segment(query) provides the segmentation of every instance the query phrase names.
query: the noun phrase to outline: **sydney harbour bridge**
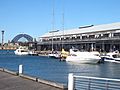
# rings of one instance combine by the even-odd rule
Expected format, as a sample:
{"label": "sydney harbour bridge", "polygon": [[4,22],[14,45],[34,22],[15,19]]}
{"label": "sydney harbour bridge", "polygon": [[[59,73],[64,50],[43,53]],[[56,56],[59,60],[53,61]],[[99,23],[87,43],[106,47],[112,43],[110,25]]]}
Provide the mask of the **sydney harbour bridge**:
{"label": "sydney harbour bridge", "polygon": [[[11,43],[17,43],[21,46],[27,46],[32,49],[36,50],[37,48],[37,42],[34,38],[33,40],[33,37],[27,34],[18,34],[18,35],[14,37],[11,41]],[[24,41],[26,42],[19,40],[22,38],[24,38],[28,41]]]}
{"label": "sydney harbour bridge", "polygon": [[[12,40],[7,43],[4,43],[4,31],[2,31],[2,43],[0,45],[0,49],[15,49],[20,46],[27,46],[32,48],[33,49],[37,49],[37,43],[36,39],[33,39],[33,37],[27,34],[19,34],[15,36]],[[24,40],[25,40],[25,41],[24,42]]]}
{"label": "sydney harbour bridge", "polygon": [[18,43],[19,41],[19,39],[23,38],[27,39],[28,42],[33,42],[33,39],[30,35],[26,34],[20,34],[16,36],[12,39],[11,43]]}

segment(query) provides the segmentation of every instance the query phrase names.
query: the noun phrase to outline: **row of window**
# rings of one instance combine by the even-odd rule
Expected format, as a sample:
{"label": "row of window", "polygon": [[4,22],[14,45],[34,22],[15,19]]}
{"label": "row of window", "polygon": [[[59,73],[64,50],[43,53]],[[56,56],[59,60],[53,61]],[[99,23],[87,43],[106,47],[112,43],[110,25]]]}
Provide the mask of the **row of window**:
{"label": "row of window", "polygon": [[103,38],[116,37],[120,37],[120,33],[112,33],[114,34],[108,33],[103,34],[91,35],[82,35],[84,36],[81,35],[77,36],[79,35],[69,36],[70,37],[66,36],[63,38],[55,37],[57,38],[51,38],[53,37],[49,38],[42,38],[41,42],[42,40],[43,42],[46,41],[52,41],[53,39],[53,41],[66,40],[73,40],[82,39],[80,40],[89,39],[96,39]]}

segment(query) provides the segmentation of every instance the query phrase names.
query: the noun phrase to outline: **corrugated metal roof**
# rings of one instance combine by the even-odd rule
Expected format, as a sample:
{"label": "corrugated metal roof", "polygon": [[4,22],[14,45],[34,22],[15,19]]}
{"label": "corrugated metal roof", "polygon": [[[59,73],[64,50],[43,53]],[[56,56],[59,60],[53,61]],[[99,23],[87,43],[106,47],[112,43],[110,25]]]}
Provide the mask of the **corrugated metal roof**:
{"label": "corrugated metal roof", "polygon": [[85,27],[80,28],[72,29],[62,31],[51,33],[49,33],[49,32],[41,36],[42,37],[46,37],[55,36],[59,36],[65,34],[63,35],[77,34],[88,33],[93,32],[104,31],[109,30],[120,29],[120,22],[118,22],[116,23],[106,24],[93,26],[84,28]]}

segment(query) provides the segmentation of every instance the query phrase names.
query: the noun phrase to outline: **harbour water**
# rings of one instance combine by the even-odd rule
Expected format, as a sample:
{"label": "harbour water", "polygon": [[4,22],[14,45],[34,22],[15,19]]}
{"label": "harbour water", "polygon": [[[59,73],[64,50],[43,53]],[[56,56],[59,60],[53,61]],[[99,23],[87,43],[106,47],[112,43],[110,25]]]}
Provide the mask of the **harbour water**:
{"label": "harbour water", "polygon": [[0,50],[0,67],[9,69],[17,72],[18,70],[18,65],[22,64],[23,66],[24,71],[23,73],[28,75],[44,79],[60,83],[67,85],[68,78],[68,74],[71,73],[73,73],[77,75],[88,76],[100,77],[109,78],[113,78],[120,79],[120,63],[104,62],[106,63],[98,64],[80,64],[64,62],[60,62],[58,59],[54,59],[42,56],[19,56],[15,55],[13,51],[4,50]]}

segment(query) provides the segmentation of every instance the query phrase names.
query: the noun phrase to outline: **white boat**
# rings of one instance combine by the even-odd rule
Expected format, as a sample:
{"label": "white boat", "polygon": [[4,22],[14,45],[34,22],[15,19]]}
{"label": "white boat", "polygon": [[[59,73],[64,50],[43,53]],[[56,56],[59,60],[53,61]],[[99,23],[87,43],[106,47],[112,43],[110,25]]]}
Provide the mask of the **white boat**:
{"label": "white boat", "polygon": [[21,46],[13,52],[17,55],[28,55],[29,53],[29,52],[28,48],[24,46]]}
{"label": "white boat", "polygon": [[99,62],[101,58],[100,57],[98,52],[93,52],[95,53],[91,52],[86,52],[88,51],[82,52],[76,49],[72,50],[74,49],[70,49],[70,55],[67,56],[66,61],[70,62],[83,63],[89,63],[94,64]]}
{"label": "white boat", "polygon": [[48,57],[57,59],[60,58],[60,54],[57,52],[53,52],[49,54],[48,53]]}
{"label": "white boat", "polygon": [[118,51],[114,51],[116,52],[110,52],[103,56],[101,57],[104,58],[104,61],[111,62],[119,62],[120,64],[120,55]]}
{"label": "white boat", "polygon": [[38,56],[38,53],[37,53],[33,50],[29,51],[28,50],[28,55],[33,56]]}

